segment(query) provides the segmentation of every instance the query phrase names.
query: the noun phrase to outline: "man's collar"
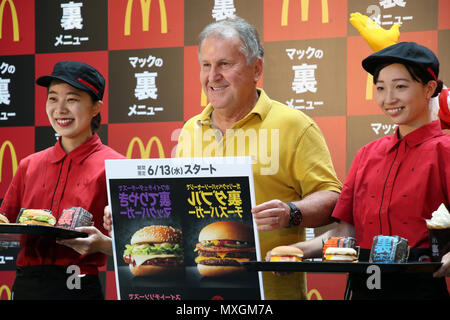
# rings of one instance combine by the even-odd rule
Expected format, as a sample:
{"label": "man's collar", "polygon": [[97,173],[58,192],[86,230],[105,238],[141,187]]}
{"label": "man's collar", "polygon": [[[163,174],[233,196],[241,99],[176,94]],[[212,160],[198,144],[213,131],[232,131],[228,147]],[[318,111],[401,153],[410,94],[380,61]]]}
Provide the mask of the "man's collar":
{"label": "man's collar", "polygon": [[271,101],[263,89],[257,88],[258,94],[259,94],[259,98],[256,104],[250,113],[258,114],[260,116],[261,120],[264,120],[270,110],[271,106]]}

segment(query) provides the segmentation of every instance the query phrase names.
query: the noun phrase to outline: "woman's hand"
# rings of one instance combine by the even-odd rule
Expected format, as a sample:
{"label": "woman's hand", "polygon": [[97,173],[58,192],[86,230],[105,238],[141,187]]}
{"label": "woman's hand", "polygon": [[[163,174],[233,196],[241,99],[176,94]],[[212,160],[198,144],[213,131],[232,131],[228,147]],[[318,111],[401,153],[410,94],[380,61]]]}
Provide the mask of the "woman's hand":
{"label": "woman's hand", "polygon": [[432,275],[435,277],[449,277],[450,275],[450,251],[443,256],[441,262],[444,264]]}
{"label": "woman's hand", "polygon": [[76,231],[81,232],[87,233],[89,237],[83,238],[66,239],[56,240],[57,243],[71,248],[80,254],[85,255],[93,253],[100,252],[108,255],[112,255],[112,239],[100,232],[97,228],[92,226],[86,227],[79,227],[75,228]]}

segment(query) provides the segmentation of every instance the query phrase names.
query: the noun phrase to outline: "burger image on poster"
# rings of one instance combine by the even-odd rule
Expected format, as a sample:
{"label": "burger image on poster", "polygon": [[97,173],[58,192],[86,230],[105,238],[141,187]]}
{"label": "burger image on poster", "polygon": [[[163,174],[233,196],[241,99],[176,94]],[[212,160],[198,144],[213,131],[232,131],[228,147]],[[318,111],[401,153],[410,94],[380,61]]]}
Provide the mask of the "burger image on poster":
{"label": "burger image on poster", "polygon": [[220,277],[236,275],[246,271],[238,262],[245,261],[256,260],[256,254],[253,230],[249,225],[240,222],[232,221],[218,221],[207,225],[198,233],[198,242],[195,249],[198,255],[195,259],[198,271],[202,277]]}
{"label": "burger image on poster", "polygon": [[126,244],[123,254],[124,261],[129,264],[129,270],[135,276],[148,276],[171,275],[182,271],[184,264],[184,257],[182,241],[182,234],[181,230],[169,226],[157,225],[150,225],[142,228],[136,231],[131,237],[130,244]]}

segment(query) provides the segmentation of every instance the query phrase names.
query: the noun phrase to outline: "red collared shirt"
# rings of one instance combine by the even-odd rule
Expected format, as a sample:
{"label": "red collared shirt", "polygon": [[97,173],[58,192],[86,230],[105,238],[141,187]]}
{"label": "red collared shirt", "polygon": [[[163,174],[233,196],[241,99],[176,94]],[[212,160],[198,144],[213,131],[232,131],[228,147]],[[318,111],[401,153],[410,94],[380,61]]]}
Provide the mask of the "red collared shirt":
{"label": "red collared shirt", "polygon": [[411,248],[429,248],[428,237],[425,219],[430,219],[433,212],[443,203],[449,208],[450,192],[450,136],[442,132],[438,120],[428,124],[399,139],[397,132],[393,135],[376,140],[360,149],[355,157],[345,183],[340,197],[333,213],[333,217],[354,225],[357,244],[362,248],[371,249],[373,237],[377,235],[397,235],[408,239]]}
{"label": "red collared shirt", "polygon": [[439,109],[438,114],[441,124],[442,129],[450,129],[450,93],[449,95],[450,89],[446,88],[443,88],[441,92],[438,99],[439,99]]}
{"label": "red collared shirt", "polygon": [[[74,150],[68,153],[63,150],[59,140],[54,146],[26,157],[20,163],[17,171],[5,195],[0,211],[6,214],[9,220],[15,222],[21,208],[40,209],[50,209],[57,220],[63,209],[80,206],[92,213],[94,225],[102,232],[107,234],[103,227],[103,216],[104,208],[107,203],[107,193],[104,162],[105,159],[113,159],[124,158],[123,156],[107,146],[103,145],[98,135],[94,134],[91,138]],[[24,247],[20,252],[17,259],[17,266],[44,265],[78,265],[83,273],[93,274],[97,273],[97,268],[105,263],[106,255],[98,253],[82,256],[70,248],[55,243],[54,238],[30,236],[25,237],[22,244]]]}

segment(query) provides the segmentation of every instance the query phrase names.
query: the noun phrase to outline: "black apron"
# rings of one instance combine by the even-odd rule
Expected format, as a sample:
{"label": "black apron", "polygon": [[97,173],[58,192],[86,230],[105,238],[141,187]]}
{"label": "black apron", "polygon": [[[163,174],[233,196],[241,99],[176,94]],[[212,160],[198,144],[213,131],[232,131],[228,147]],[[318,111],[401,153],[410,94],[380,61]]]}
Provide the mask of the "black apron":
{"label": "black apron", "polygon": [[[347,285],[345,295],[345,300],[440,300],[446,300],[450,299],[449,293],[447,287],[445,277],[439,278],[433,278],[432,273],[381,273],[380,289],[374,288],[370,290],[367,281],[371,274],[357,273],[348,273]],[[430,256],[429,249],[410,249],[409,262],[419,261],[422,256]],[[360,249],[359,261],[369,261],[370,250]]]}
{"label": "black apron", "polygon": [[40,266],[21,267],[16,270],[16,277],[12,287],[12,299],[15,300],[104,300],[101,284],[98,275],[85,275],[80,278],[80,282],[76,286],[68,284],[68,278],[72,275],[67,272],[67,267],[50,265],[38,265]]}

